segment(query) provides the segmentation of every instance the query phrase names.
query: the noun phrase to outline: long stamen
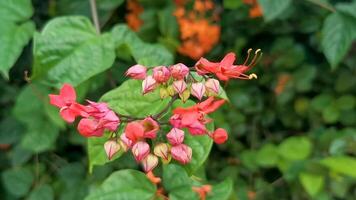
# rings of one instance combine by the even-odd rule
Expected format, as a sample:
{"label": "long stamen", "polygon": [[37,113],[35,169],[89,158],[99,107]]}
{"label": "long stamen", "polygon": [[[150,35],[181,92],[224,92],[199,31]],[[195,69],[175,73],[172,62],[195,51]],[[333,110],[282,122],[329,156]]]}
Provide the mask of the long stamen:
{"label": "long stamen", "polygon": [[254,67],[259,61],[262,57],[263,53],[261,52],[258,57],[254,63],[250,63],[250,68]]}
{"label": "long stamen", "polygon": [[250,55],[250,54],[252,51],[251,47],[249,50],[248,48],[247,54],[248,52],[247,57],[244,62],[243,65],[245,66],[247,63],[249,59]]}
{"label": "long stamen", "polygon": [[248,66],[250,68],[252,67],[250,66],[254,66],[256,61],[257,60],[259,56],[259,51],[260,53],[261,49],[257,49],[255,52],[255,54],[252,60]]}

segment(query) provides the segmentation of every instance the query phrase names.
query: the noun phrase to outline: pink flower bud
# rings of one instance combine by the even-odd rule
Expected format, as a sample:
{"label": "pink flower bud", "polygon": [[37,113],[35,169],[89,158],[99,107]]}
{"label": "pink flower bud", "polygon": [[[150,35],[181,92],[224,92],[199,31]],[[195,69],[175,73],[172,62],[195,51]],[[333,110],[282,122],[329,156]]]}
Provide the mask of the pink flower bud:
{"label": "pink flower bud", "polygon": [[183,143],[184,137],[184,131],[180,129],[176,128],[172,128],[171,130],[166,136],[169,142],[174,146],[174,145],[178,145],[182,143]]}
{"label": "pink flower bud", "polygon": [[150,151],[150,147],[149,146],[146,142],[140,141],[135,144],[134,144],[132,148],[132,152],[137,162],[141,161],[145,158],[146,158]]}
{"label": "pink flower bud", "polygon": [[124,132],[122,135],[121,133],[120,139],[120,143],[123,148],[123,149],[125,152],[133,146],[133,141],[127,138]]}
{"label": "pink flower bud", "polygon": [[185,65],[181,63],[177,63],[179,64],[176,64],[170,67],[170,71],[173,78],[177,80],[183,79],[189,72],[189,68]]}
{"label": "pink flower bud", "polygon": [[144,80],[146,76],[146,74],[147,68],[144,66],[138,64],[136,65],[135,65],[129,68],[126,73],[126,76],[128,76],[133,79]]}
{"label": "pink flower bud", "polygon": [[170,77],[170,72],[167,67],[163,66],[160,66],[153,68],[153,78],[159,83],[164,83],[168,81]]}
{"label": "pink flower bud", "polygon": [[148,154],[142,161],[143,168],[146,173],[147,173],[153,170],[158,164],[158,157],[152,154]]}
{"label": "pink flower bud", "polygon": [[200,82],[196,83],[193,83],[191,87],[191,94],[200,100],[202,99],[203,95],[204,95],[206,90],[204,84]]}
{"label": "pink flower bud", "polygon": [[159,143],[161,144],[157,144],[154,149],[154,154],[159,157],[167,161],[170,159],[169,152],[169,148],[168,144],[164,143]]}
{"label": "pink flower bud", "polygon": [[225,143],[228,138],[228,135],[225,129],[221,128],[219,128],[215,130],[211,135],[211,136],[215,143],[220,144],[221,144]]}
{"label": "pink flower bud", "polygon": [[173,87],[175,91],[179,94],[183,93],[183,92],[186,88],[187,85],[186,84],[184,80],[178,80],[173,82]]}
{"label": "pink flower bud", "polygon": [[112,140],[108,140],[108,141],[104,143],[104,148],[107,156],[110,161],[114,155],[120,150],[120,146],[116,141]]}
{"label": "pink flower bud", "polygon": [[154,90],[156,86],[156,82],[155,78],[154,80],[152,76],[148,76],[143,80],[142,85],[142,90],[143,94],[145,94]]}
{"label": "pink flower bud", "polygon": [[218,80],[214,79],[209,79],[205,82],[205,86],[208,91],[213,93],[215,94],[219,94],[220,90],[220,84]]}
{"label": "pink flower bud", "polygon": [[146,117],[145,119],[140,122],[144,129],[144,138],[148,138],[152,139],[156,138],[156,134],[160,128],[158,123],[153,119],[150,117]]}
{"label": "pink flower bud", "polygon": [[96,120],[91,119],[87,118],[82,118],[78,124],[78,125],[77,129],[80,134],[85,137],[100,137],[103,135],[104,131],[104,129],[102,128],[98,128],[99,126],[98,121]]}
{"label": "pink flower bud", "polygon": [[174,159],[178,161],[182,164],[186,164],[190,162],[192,157],[192,149],[188,146],[184,144],[178,144],[180,145],[173,146],[171,149],[171,154],[173,158]]}

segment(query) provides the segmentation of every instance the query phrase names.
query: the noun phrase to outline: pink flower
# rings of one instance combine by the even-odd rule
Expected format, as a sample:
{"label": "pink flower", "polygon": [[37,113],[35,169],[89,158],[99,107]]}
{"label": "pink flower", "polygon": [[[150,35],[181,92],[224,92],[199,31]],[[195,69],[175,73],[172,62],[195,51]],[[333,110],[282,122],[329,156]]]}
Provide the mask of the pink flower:
{"label": "pink flower", "polygon": [[74,121],[77,116],[81,116],[86,117],[88,116],[86,112],[86,107],[76,102],[76,93],[73,87],[69,84],[64,84],[60,91],[60,95],[56,95],[50,94],[49,96],[50,100],[50,104],[60,108],[60,114],[63,119],[68,122],[71,123]]}
{"label": "pink flower", "polygon": [[104,143],[104,148],[107,156],[110,161],[114,155],[120,150],[120,146],[116,141],[112,140],[108,140],[108,141]]}
{"label": "pink flower", "polygon": [[142,90],[143,94],[145,94],[154,90],[157,84],[155,83],[157,83],[155,79],[150,75],[146,77],[142,83]]}
{"label": "pink flower", "polygon": [[136,121],[132,122],[129,122],[126,126],[124,133],[127,138],[134,142],[135,142],[144,138],[144,128],[140,122]]}
{"label": "pink flower", "polygon": [[135,65],[129,68],[126,73],[126,76],[128,76],[133,79],[144,80],[146,76],[146,74],[147,68],[144,66],[138,64],[136,65]]}
{"label": "pink flower", "polygon": [[147,173],[153,170],[158,164],[158,157],[152,154],[148,154],[147,157],[142,160],[143,170],[144,168],[145,173]]}
{"label": "pink flower", "polygon": [[208,91],[215,94],[219,94],[220,92],[220,84],[218,80],[214,79],[209,79],[205,82],[205,86]]}
{"label": "pink flower", "polygon": [[158,83],[164,83],[168,81],[170,77],[170,72],[167,67],[163,66],[159,66],[154,68],[153,69],[153,77],[156,81]]}
{"label": "pink flower", "polygon": [[140,142],[135,143],[132,148],[132,152],[137,162],[141,161],[146,158],[150,151],[150,148],[148,144],[147,143],[143,141],[138,141]]}
{"label": "pink flower", "polygon": [[170,67],[170,72],[172,77],[177,80],[184,79],[189,72],[189,68],[185,65],[181,63],[177,63],[179,64],[176,64]]}
{"label": "pink flower", "polygon": [[161,143],[157,144],[154,148],[154,154],[159,157],[165,160],[165,161],[169,161],[170,157],[169,159],[169,148],[168,144],[164,143]]}
{"label": "pink flower", "polygon": [[144,138],[147,138],[152,139],[156,138],[156,134],[160,128],[158,123],[150,117],[146,117],[144,120],[140,121],[144,129],[144,135],[143,133]]}
{"label": "pink flower", "polygon": [[221,106],[226,101],[222,100],[216,100],[215,101],[213,97],[211,97],[206,100],[193,106],[186,108],[177,108],[172,111],[174,115],[170,118],[170,122],[173,127],[178,128],[188,128],[189,132],[194,135],[199,135],[207,133],[207,131],[205,125],[211,121],[209,119],[205,118],[206,114],[213,112]]}
{"label": "pink flower", "polygon": [[125,152],[133,146],[134,142],[126,137],[125,133],[123,133],[122,135],[121,133],[120,139],[120,143],[123,148]]}
{"label": "pink flower", "polygon": [[225,143],[228,138],[228,135],[225,129],[221,128],[219,128],[215,130],[211,135],[211,136],[215,143],[220,144],[221,144]]}
{"label": "pink flower", "polygon": [[203,95],[204,95],[206,90],[204,84],[200,82],[196,83],[193,83],[191,87],[191,94],[200,100],[202,99]]}
{"label": "pink flower", "polygon": [[182,94],[186,88],[187,85],[186,84],[184,80],[178,80],[173,82],[173,87],[175,91],[179,94]]}
{"label": "pink flower", "polygon": [[184,144],[180,144],[175,146],[174,145],[171,149],[171,152],[172,158],[178,161],[182,164],[186,164],[190,162],[192,157],[192,149],[188,146]]}
{"label": "pink flower", "polygon": [[172,128],[171,130],[166,136],[169,142],[173,145],[177,145],[183,143],[184,137],[184,131],[177,128]]}
{"label": "pink flower", "polygon": [[79,123],[77,129],[80,134],[85,137],[100,137],[103,135],[104,131],[104,129],[103,128],[99,128],[99,125],[97,120],[95,120],[87,118],[84,118],[79,121]]}

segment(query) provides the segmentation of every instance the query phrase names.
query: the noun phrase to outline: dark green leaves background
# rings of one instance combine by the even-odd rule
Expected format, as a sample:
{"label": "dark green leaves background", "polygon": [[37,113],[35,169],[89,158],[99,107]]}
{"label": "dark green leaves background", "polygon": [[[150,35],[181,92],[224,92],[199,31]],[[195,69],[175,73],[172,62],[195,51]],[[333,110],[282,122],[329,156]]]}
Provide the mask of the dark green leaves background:
{"label": "dark green leaves background", "polygon": [[[316,199],[320,200],[343,199],[353,199],[356,195],[356,78],[355,40],[356,36],[356,1],[326,0],[258,0],[264,14],[262,18],[249,19],[248,14],[249,7],[240,0],[217,1],[217,11],[221,13],[222,32],[220,42],[206,57],[218,61],[226,53],[232,51],[238,54],[239,63],[243,61],[248,48],[261,48],[265,55],[253,71],[260,78],[252,81],[231,81],[225,89],[230,102],[212,116],[215,120],[215,127],[225,127],[229,133],[229,141],[222,145],[215,145],[206,137],[186,138],[193,149],[194,162],[184,167],[174,163],[158,168],[156,172],[162,177],[162,184],[171,199],[198,199],[197,194],[191,191],[191,187],[212,183],[213,189],[206,199]],[[107,101],[114,110],[127,114],[144,115],[154,113],[166,104],[154,94],[141,97],[139,81],[126,81],[124,73],[128,67],[136,63],[152,66],[183,62],[192,67],[193,61],[176,53],[176,48],[179,43],[179,30],[174,17],[170,14],[175,6],[169,1],[157,1],[139,0],[145,8],[142,18],[144,25],[136,34],[125,25],[125,0],[97,0],[101,34],[97,34],[91,20],[89,0],[0,0],[0,163],[0,189],[1,199],[47,199],[148,199],[152,199],[157,188],[148,181],[130,154],[119,154],[109,163],[102,148],[105,139],[85,139],[79,136],[74,125],[67,126],[59,116],[57,109],[49,105],[47,94],[56,93],[63,82],[74,84],[78,93],[78,101],[82,102],[86,99]],[[280,87],[282,76],[288,77],[280,93],[276,94],[276,87]],[[29,71],[31,85],[24,80],[24,71]]]}

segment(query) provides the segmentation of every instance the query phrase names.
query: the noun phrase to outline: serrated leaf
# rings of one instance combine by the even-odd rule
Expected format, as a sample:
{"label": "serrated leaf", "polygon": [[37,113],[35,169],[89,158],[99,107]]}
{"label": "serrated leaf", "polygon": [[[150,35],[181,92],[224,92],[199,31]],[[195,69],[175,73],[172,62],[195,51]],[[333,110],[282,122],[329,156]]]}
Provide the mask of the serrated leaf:
{"label": "serrated leaf", "polygon": [[11,193],[13,196],[18,197],[22,197],[27,194],[31,186],[34,179],[34,177],[30,169],[26,168],[15,168],[13,169],[9,169],[3,172],[2,175],[2,181],[3,185],[7,191]]}
{"label": "serrated leaf", "polygon": [[325,20],[322,30],[322,39],[321,43],[323,51],[328,61],[331,65],[333,69],[339,64],[349,50],[353,40],[355,39],[356,31],[356,21],[352,17],[339,13],[333,13],[328,16]]}
{"label": "serrated leaf", "polygon": [[339,156],[337,157],[329,157],[324,159],[320,161],[321,164],[329,168],[330,170],[353,177],[356,177],[356,170],[355,172],[356,166],[356,159],[352,157],[346,156]]}
{"label": "serrated leaf", "polygon": [[0,51],[0,73],[6,78],[8,78],[8,73],[9,69],[13,66],[20,55],[24,46],[28,43],[32,36],[35,29],[35,24],[31,21],[26,21],[33,15],[33,9],[31,4],[31,0],[2,0],[0,3],[0,42],[1,46]]}
{"label": "serrated leaf", "polygon": [[283,157],[288,160],[301,160],[305,159],[310,155],[312,148],[312,144],[309,138],[300,136],[301,137],[290,137],[283,141],[278,147],[278,153]]}
{"label": "serrated leaf", "polygon": [[261,6],[263,11],[263,15],[266,20],[267,21],[271,21],[275,19],[281,15],[291,4],[292,1],[290,0],[258,0],[259,5]]}
{"label": "serrated leaf", "polygon": [[34,46],[34,55],[35,57],[33,73],[33,78],[36,79],[43,77],[47,83],[59,87],[64,83],[69,83],[75,86],[104,71],[112,66],[115,58],[115,53],[112,39],[110,34],[97,35],[95,29],[88,18],[76,16],[72,16],[68,17],[58,17],[52,20],[46,25],[41,33],[35,35]]}
{"label": "serrated leaf", "polygon": [[302,173],[299,175],[299,179],[302,185],[306,191],[311,197],[315,197],[322,189],[324,185],[324,177],[320,175],[308,173]]}
{"label": "serrated leaf", "polygon": [[156,187],[148,180],[144,173],[137,171],[128,169],[126,170],[122,170],[112,173],[102,184],[99,188],[91,192],[84,200],[95,200],[99,199],[104,200],[120,199],[131,200],[138,200],[136,199],[145,200],[149,200],[153,199],[156,191]]}

